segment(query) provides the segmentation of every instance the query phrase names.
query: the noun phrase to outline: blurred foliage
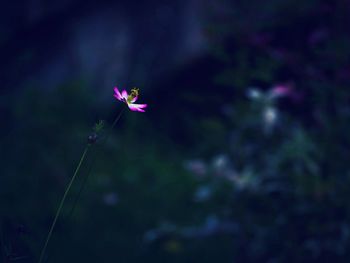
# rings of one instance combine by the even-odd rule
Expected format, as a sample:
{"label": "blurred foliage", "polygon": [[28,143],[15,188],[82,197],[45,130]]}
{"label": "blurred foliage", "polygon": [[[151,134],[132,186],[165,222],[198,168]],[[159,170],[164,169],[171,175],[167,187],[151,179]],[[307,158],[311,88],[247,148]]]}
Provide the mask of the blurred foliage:
{"label": "blurred foliage", "polygon": [[[125,111],[106,145],[96,144],[87,160],[70,196],[49,247],[50,262],[340,262],[347,262],[349,258],[350,227],[349,223],[350,173],[347,160],[350,155],[350,94],[347,87],[350,83],[349,36],[346,26],[349,19],[344,10],[350,10],[346,1],[268,1],[251,1],[221,2],[212,7],[212,17],[208,18],[207,33],[211,43],[209,55],[181,68],[171,76],[165,77],[142,99],[150,105],[146,114]],[[14,256],[28,256],[27,262],[34,262],[54,215],[57,205],[95,122],[103,118],[107,127],[123,105],[113,100],[113,105],[96,105],[87,83],[78,82],[65,84],[53,91],[31,88],[20,94],[10,94],[1,98],[2,109],[6,114],[1,132],[1,162],[0,193],[2,251],[14,251]],[[90,164],[94,164],[91,175],[71,218],[70,211]],[[275,85],[289,85],[294,93],[288,96],[273,99],[269,96]]]}

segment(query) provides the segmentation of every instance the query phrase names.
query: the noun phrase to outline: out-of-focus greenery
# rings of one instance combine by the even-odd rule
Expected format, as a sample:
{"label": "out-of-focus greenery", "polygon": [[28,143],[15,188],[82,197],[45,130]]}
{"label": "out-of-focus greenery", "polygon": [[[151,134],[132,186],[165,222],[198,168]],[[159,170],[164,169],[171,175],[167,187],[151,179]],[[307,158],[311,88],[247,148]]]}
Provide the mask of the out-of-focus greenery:
{"label": "out-of-focus greenery", "polygon": [[[349,19],[345,13],[347,1],[307,1],[297,4],[293,1],[272,1],[268,4],[256,0],[247,5],[240,1],[230,5],[216,17],[214,9],[207,33],[211,43],[210,54],[157,83],[154,89],[139,99],[149,104],[146,114],[125,111],[105,146],[94,145],[74,186],[49,246],[50,262],[348,262],[350,230],[349,220],[350,176],[348,161],[350,154],[350,93],[347,88],[350,83],[349,38],[345,25]],[[13,257],[28,256],[27,262],[35,262],[64,190],[95,122],[104,118],[109,125],[123,105],[111,97],[110,105],[96,105],[92,90],[85,82],[69,83],[49,92],[36,88],[27,88],[24,93],[4,96],[1,103],[6,116],[1,133],[1,154],[0,201],[2,224],[2,249],[14,253]],[[278,84],[292,86],[292,95],[276,99],[266,99],[272,87]],[[94,164],[91,175],[71,218],[69,212],[92,162]],[[261,95],[251,97],[253,90]]]}

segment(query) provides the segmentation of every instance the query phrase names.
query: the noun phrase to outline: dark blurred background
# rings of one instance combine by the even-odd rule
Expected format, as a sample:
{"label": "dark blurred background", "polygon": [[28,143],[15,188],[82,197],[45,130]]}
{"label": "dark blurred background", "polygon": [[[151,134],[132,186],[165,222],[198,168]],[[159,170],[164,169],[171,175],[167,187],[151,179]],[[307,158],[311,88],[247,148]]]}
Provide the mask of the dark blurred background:
{"label": "dark blurred background", "polygon": [[[149,104],[146,114],[125,110],[105,145],[99,140],[89,153],[70,192],[49,245],[45,262],[349,262],[350,258],[350,136],[350,0],[267,0],[216,0],[140,1],[20,0],[3,2],[0,11],[0,150],[0,224],[1,262],[36,262],[61,198],[96,122],[102,118],[109,128],[115,117],[125,105],[113,98],[113,86],[130,90],[134,86],[140,88],[139,102]],[[79,196],[79,190],[91,168],[91,175]]]}

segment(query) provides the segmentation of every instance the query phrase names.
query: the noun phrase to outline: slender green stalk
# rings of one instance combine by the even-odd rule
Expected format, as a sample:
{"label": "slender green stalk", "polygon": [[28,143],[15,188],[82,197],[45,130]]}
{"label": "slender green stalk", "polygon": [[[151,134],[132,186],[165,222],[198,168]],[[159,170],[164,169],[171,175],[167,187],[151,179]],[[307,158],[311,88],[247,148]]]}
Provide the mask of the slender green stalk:
{"label": "slender green stalk", "polygon": [[66,198],[69,191],[76,177],[85,158],[89,148],[90,144],[87,144],[87,145],[82,155],[74,173],[65,191],[56,213],[55,217],[51,226],[48,234],[43,248],[42,249],[38,263],[42,263],[44,258],[45,253],[53,231],[56,224],[61,211]]}
{"label": "slender green stalk", "polygon": [[[73,214],[75,208],[80,197],[85,186],[92,171],[92,169],[96,161],[97,154],[94,155],[96,156],[94,156],[90,166],[88,172],[81,185],[78,193],[74,203],[71,209],[68,217],[70,218]],[[122,115],[124,111],[124,108],[123,108],[114,120],[112,125],[108,131],[101,145],[102,149],[105,144],[106,144],[111,133],[117,122],[118,122]]]}
{"label": "slender green stalk", "polygon": [[[87,152],[89,148],[90,144],[88,144],[83,153],[81,157],[80,161],[72,178],[67,187],[58,209],[55,216],[54,220],[52,224],[49,232],[44,246],[41,252],[40,257],[38,263],[42,263],[45,253],[54,228],[58,219],[61,210],[65,201],[67,195],[74,181],[82,163],[85,158]],[[95,154],[88,171],[88,173],[83,182],[79,190],[79,191],[72,208],[70,212],[69,213],[68,217],[71,217],[76,206],[80,196],[89,177],[92,171],[92,167],[93,167],[96,160],[96,154]],[[121,117],[124,110],[124,107],[117,116],[114,121],[111,127],[108,131],[102,143],[103,147],[106,143],[111,133],[111,132]]]}
{"label": "slender green stalk", "polygon": [[121,118],[122,114],[123,113],[125,108],[123,108],[117,116],[114,121],[110,129],[109,130],[107,135],[106,136],[104,143],[106,143],[108,139],[111,132],[116,124],[119,120]]}

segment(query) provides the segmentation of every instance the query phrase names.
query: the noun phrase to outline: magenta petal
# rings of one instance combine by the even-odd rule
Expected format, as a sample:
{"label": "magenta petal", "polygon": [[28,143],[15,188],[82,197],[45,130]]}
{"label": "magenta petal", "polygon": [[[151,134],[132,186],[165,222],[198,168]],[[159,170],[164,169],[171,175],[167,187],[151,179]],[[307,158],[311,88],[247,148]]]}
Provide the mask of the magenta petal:
{"label": "magenta petal", "polygon": [[113,96],[120,101],[124,102],[124,99],[120,96],[118,94],[114,94]]}
{"label": "magenta petal", "polygon": [[147,104],[131,104],[138,108],[146,108],[147,106]]}
{"label": "magenta petal", "polygon": [[286,85],[279,84],[281,85],[277,85],[272,88],[271,93],[272,97],[279,97],[288,96],[292,94],[292,89],[291,85],[285,84]]}
{"label": "magenta petal", "polygon": [[123,100],[121,99],[123,98],[118,88],[116,87],[115,86],[114,91],[115,92],[114,97],[115,97],[119,100]]}
{"label": "magenta petal", "polygon": [[131,109],[129,110],[141,112],[146,112],[142,109],[148,106],[145,104],[128,104],[128,107]]}
{"label": "magenta petal", "polygon": [[113,96],[120,101],[123,101],[123,98],[121,98],[116,94],[113,95]]}
{"label": "magenta petal", "polygon": [[121,94],[124,99],[127,100],[128,98],[128,94],[126,90],[123,90]]}

